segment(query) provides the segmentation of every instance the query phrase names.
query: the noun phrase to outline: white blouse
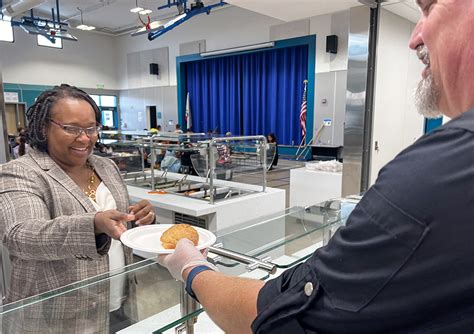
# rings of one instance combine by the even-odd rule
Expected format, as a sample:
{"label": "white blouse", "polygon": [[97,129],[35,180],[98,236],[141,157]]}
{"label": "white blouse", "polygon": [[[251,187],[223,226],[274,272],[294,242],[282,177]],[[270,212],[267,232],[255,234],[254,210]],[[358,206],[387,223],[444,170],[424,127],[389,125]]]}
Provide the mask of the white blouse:
{"label": "white blouse", "polygon": [[[109,308],[110,312],[114,311],[119,309],[124,298],[125,279],[125,275],[120,275],[110,278],[110,303]],[[96,201],[90,199],[97,211],[103,211],[116,209],[116,203],[110,191],[102,181],[96,191]],[[122,245],[120,241],[113,239],[108,253],[109,265],[109,271],[116,273],[120,272],[119,269],[123,269],[125,265],[125,257]]]}

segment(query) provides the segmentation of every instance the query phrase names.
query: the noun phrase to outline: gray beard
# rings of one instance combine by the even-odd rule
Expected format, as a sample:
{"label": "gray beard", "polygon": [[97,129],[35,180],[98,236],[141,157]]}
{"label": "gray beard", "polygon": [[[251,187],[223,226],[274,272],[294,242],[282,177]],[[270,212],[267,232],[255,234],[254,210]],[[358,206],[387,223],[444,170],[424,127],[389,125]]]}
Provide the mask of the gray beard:
{"label": "gray beard", "polygon": [[442,117],[442,113],[439,109],[439,105],[440,91],[431,73],[426,77],[427,78],[422,79],[419,83],[415,93],[415,104],[418,111],[421,115],[429,119],[434,119]]}

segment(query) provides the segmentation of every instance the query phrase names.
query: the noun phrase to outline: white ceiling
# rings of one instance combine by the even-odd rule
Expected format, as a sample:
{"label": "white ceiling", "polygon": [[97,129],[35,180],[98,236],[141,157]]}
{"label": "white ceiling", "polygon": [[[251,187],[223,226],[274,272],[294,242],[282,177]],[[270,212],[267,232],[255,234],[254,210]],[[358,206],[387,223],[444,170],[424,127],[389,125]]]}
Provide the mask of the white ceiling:
{"label": "white ceiling", "polygon": [[384,8],[415,23],[417,22],[420,16],[420,11],[417,5],[415,0],[399,0],[395,1],[391,0],[383,4],[383,8]]}
{"label": "white ceiling", "polygon": [[297,20],[308,18],[314,16],[337,12],[351,8],[351,7],[360,6],[359,0],[227,0],[228,3],[240,7],[265,15],[273,17],[287,22]]}
{"label": "white ceiling", "polygon": [[[303,19],[314,16],[327,14],[345,10],[362,4],[357,0],[226,0],[230,4],[285,21],[291,21]],[[413,22],[417,22],[420,14],[415,0],[383,0],[382,7]]]}
{"label": "white ceiling", "polygon": [[[62,20],[68,21],[73,28],[81,23],[79,7],[83,10],[83,24],[96,26],[96,32],[118,35],[134,31],[142,26],[138,18],[138,14],[131,13],[130,9],[134,7],[137,1],[140,7],[154,10],[150,17],[152,21],[173,17],[178,14],[177,7],[157,10],[157,7],[166,4],[167,0],[83,0],[79,1],[67,0],[60,0],[60,12]],[[361,5],[358,0],[226,0],[231,5],[236,6],[284,21],[291,21],[303,19],[314,16],[337,12]],[[386,0],[383,4],[385,8],[416,23],[420,14],[414,0]],[[51,8],[56,7],[56,0],[49,0],[35,9],[36,16],[51,17]],[[203,0],[205,5],[216,4],[220,0]],[[188,4],[195,1],[189,0]]]}
{"label": "white ceiling", "polygon": [[[136,6],[136,0],[83,0],[79,1],[67,0],[59,0],[61,19],[69,22],[71,27],[75,27],[81,23],[79,7],[83,13],[83,22],[87,25],[92,25],[96,27],[96,31],[116,35],[126,32],[131,32],[142,26],[138,18],[138,14],[129,11]],[[148,0],[137,0],[140,7],[154,10],[150,15],[152,21],[163,19],[178,15],[178,11],[176,7],[157,10],[157,7],[167,4],[167,0],[154,1]],[[56,7],[56,0],[48,0],[43,4],[35,8],[40,15],[51,15],[51,8]],[[206,5],[218,2],[218,0],[203,0]],[[147,20],[146,16],[141,16],[143,20]]]}

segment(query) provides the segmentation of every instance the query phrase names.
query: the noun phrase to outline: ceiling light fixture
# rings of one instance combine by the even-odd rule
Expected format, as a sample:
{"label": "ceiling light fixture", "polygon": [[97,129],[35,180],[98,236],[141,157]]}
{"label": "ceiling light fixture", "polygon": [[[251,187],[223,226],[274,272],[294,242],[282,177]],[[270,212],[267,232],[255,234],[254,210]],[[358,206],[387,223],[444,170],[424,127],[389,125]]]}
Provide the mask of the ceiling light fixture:
{"label": "ceiling light fixture", "polygon": [[83,12],[81,8],[77,7],[77,8],[80,12],[81,24],[77,26],[76,27],[76,28],[81,30],[88,31],[94,30],[96,28],[93,26],[85,25],[83,21]]}
{"label": "ceiling light fixture", "polygon": [[147,15],[152,13],[152,10],[148,9],[145,9],[141,11],[138,13],[141,15]]}
{"label": "ceiling light fixture", "polygon": [[72,35],[67,31],[68,23],[60,21],[59,6],[59,0],[56,0],[56,10],[52,7],[52,19],[48,19],[34,16],[33,9],[30,10],[30,16],[23,16],[20,21],[12,20],[11,25],[15,27],[20,27],[29,34],[42,36],[46,38],[54,45],[58,40],[66,40],[77,41],[76,37]]}
{"label": "ceiling light fixture", "polygon": [[95,28],[94,26],[90,26],[81,24],[82,25],[80,25],[75,28],[86,31],[94,30]]}
{"label": "ceiling light fixture", "polygon": [[3,14],[1,19],[0,21],[12,22],[10,21],[12,21],[12,17],[11,17],[7,15]]}
{"label": "ceiling light fixture", "polygon": [[[150,9],[143,8],[139,6],[138,1],[139,0],[135,0],[135,8],[132,8],[129,12],[136,13],[143,15],[147,15],[148,13],[147,11]],[[150,12],[151,14],[151,11]]]}

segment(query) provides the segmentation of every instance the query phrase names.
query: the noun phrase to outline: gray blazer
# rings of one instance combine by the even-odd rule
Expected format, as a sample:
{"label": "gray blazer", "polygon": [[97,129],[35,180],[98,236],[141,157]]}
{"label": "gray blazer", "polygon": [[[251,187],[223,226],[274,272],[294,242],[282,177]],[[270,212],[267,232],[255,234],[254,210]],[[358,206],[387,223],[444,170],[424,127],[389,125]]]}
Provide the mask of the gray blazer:
{"label": "gray blazer", "polygon": [[[108,258],[107,253],[110,246],[110,237],[103,247],[97,249],[93,221],[96,211],[89,199],[71,178],[45,153],[32,149],[23,157],[0,166],[0,234],[3,245],[9,251],[12,266],[10,284],[7,293],[7,302],[15,301],[51,290],[108,272]],[[45,309],[30,307],[28,317],[40,318],[51,317],[60,319],[77,318],[82,306],[84,311],[103,318],[91,323],[107,321],[108,305],[108,284],[99,284],[83,291],[81,297],[76,293],[66,294],[62,300],[56,298],[57,303]],[[101,179],[111,192],[117,204],[117,210],[127,212],[129,202],[127,189],[114,162],[98,156],[90,156],[89,161]],[[92,330],[90,320],[82,319],[80,324],[69,324],[66,330],[70,331],[78,325],[77,331]],[[132,251],[124,246],[126,264],[132,263]],[[90,309],[95,307],[102,307],[102,312]],[[99,324],[99,332],[105,329],[104,324]],[[86,303],[81,305],[82,298]]]}

